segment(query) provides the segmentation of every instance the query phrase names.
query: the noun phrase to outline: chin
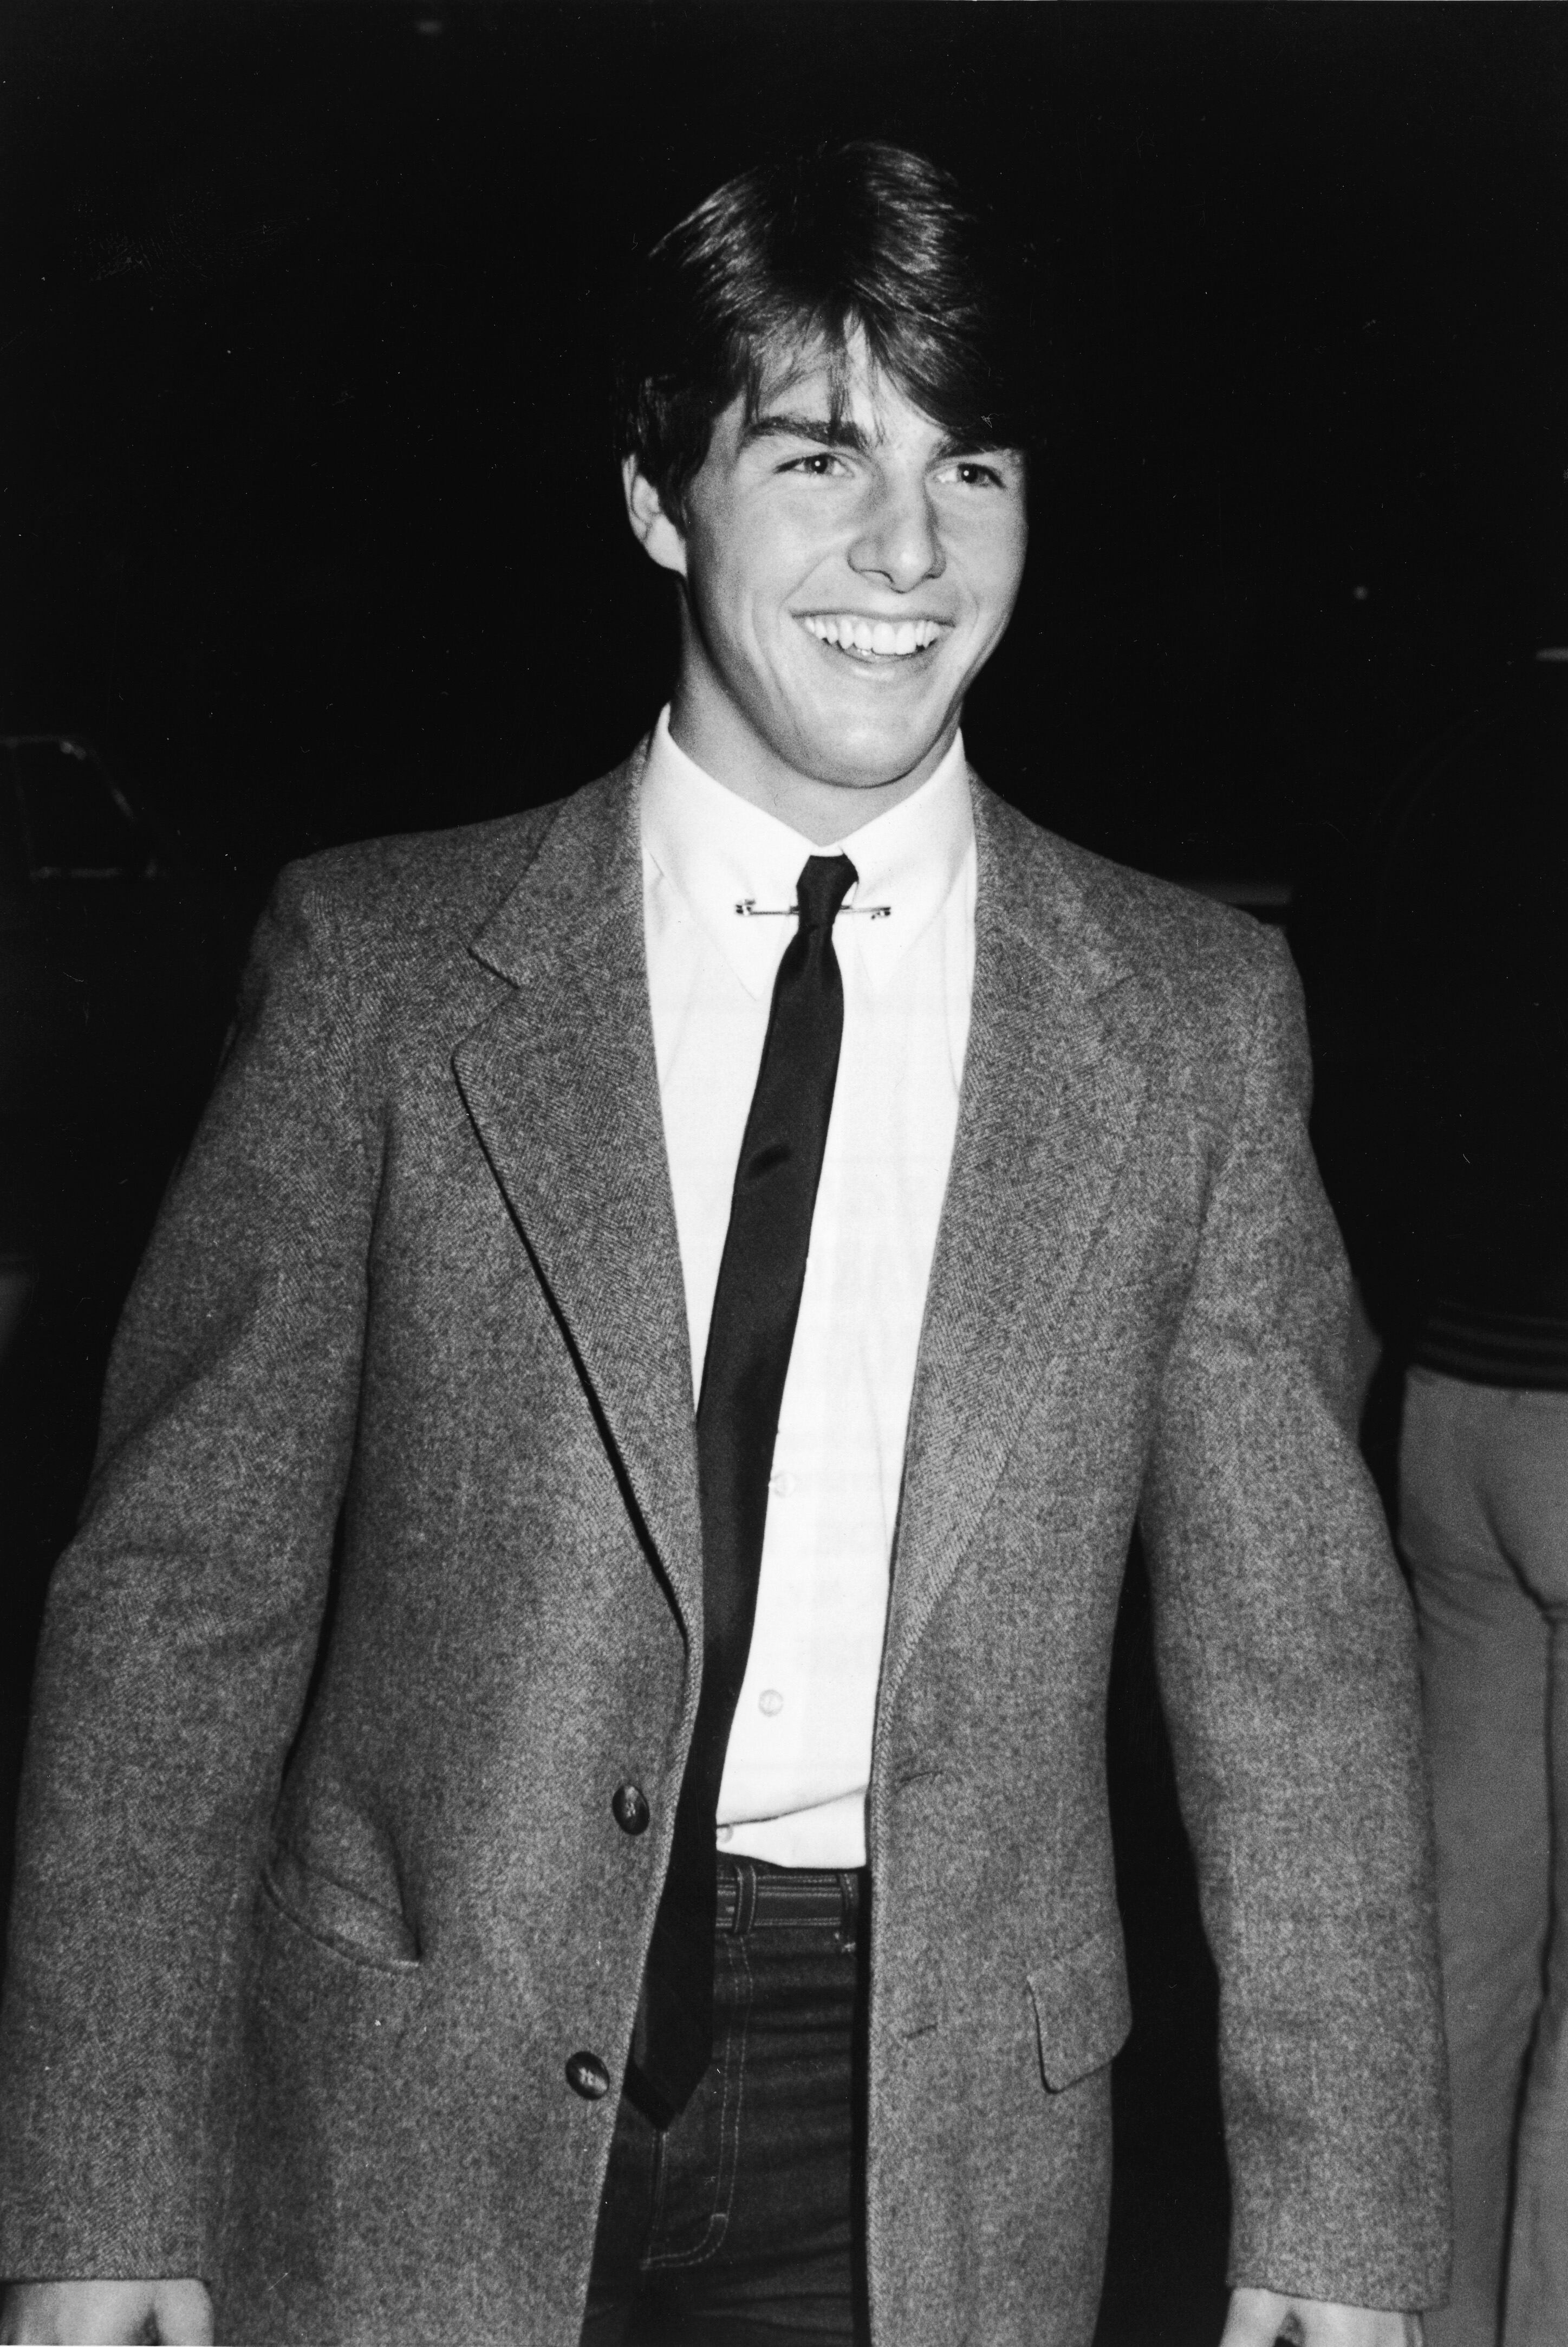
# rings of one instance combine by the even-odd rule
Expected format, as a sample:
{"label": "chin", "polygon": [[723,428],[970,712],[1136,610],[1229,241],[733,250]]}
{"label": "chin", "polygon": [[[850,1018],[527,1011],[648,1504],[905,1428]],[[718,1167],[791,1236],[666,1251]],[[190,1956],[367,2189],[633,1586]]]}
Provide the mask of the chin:
{"label": "chin", "polygon": [[823,782],[848,789],[873,790],[900,782],[932,753],[938,737],[917,737],[907,743],[883,743],[846,754],[841,743],[835,743],[812,769]]}
{"label": "chin", "polygon": [[946,729],[948,713],[945,708],[934,720],[923,723],[909,721],[866,724],[864,711],[853,712],[861,722],[854,723],[845,712],[825,711],[800,737],[799,767],[824,781],[846,787],[875,788],[900,780],[929,754]]}

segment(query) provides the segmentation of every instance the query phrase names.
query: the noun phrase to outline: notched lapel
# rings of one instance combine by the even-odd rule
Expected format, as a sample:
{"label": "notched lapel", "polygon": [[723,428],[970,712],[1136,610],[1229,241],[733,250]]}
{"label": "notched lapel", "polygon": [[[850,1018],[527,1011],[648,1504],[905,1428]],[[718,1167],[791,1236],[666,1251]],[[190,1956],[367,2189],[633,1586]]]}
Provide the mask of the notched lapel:
{"label": "notched lapel", "polygon": [[481,930],[470,949],[512,989],[457,1048],[456,1078],[491,1165],[576,1356],[612,1449],[692,1637],[700,1637],[702,1573],[689,1341],[659,1097],[647,986],[634,765],[567,801],[525,876]]}
{"label": "notched lapel", "polygon": [[1016,869],[1020,821],[982,792],[976,802],[979,874],[974,999],[958,1133],[930,1282],[911,1411],[884,1677],[885,1696],[897,1684],[942,1593],[956,1572],[995,1488],[1056,1340],[1093,1239],[1102,1224],[1142,1101],[1146,1078],[1138,1044],[1149,1012],[1141,989],[1106,964],[1077,890],[1050,859],[1050,844],[1029,830],[1030,874]]}

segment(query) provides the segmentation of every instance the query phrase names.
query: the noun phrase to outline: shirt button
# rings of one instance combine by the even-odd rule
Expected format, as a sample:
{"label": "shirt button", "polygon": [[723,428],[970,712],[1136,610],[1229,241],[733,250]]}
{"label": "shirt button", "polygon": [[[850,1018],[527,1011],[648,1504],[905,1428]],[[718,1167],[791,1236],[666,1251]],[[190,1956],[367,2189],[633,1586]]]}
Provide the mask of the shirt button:
{"label": "shirt button", "polygon": [[764,1716],[772,1718],[783,1710],[784,1699],[783,1695],[775,1689],[769,1688],[763,1691],[759,1698],[759,1707]]}
{"label": "shirt button", "polygon": [[770,1476],[768,1488],[773,1496],[783,1499],[790,1496],[797,1487],[797,1479],[787,1471],[778,1471]]}
{"label": "shirt button", "polygon": [[716,1833],[717,1841],[722,1846],[727,1846],[733,1840],[734,1826],[727,1823],[717,1826]]}
{"label": "shirt button", "polygon": [[646,1830],[651,1819],[650,1805],[641,1787],[630,1780],[620,1785],[612,1798],[611,1808],[616,1822],[622,1831],[630,1836],[639,1836]]}
{"label": "shirt button", "polygon": [[586,2101],[599,2101],[607,2095],[610,2083],[608,2073],[602,2062],[590,2052],[578,2051],[569,2055],[565,2066],[567,2079],[575,2092]]}

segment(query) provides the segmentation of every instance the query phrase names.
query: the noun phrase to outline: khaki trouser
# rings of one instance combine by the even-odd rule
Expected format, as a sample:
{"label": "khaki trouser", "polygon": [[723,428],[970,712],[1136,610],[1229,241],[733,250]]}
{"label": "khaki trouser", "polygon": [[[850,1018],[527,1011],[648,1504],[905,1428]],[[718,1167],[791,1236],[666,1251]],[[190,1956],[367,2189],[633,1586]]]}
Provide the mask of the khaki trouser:
{"label": "khaki trouser", "polygon": [[1440,1932],[1453,2102],[1456,2264],[1450,2310],[1427,2319],[1430,2347],[1562,2347],[1568,2339],[1568,1393],[1482,1386],[1416,1368],[1408,1378],[1400,1461],[1400,1544],[1413,1576],[1433,1778]]}

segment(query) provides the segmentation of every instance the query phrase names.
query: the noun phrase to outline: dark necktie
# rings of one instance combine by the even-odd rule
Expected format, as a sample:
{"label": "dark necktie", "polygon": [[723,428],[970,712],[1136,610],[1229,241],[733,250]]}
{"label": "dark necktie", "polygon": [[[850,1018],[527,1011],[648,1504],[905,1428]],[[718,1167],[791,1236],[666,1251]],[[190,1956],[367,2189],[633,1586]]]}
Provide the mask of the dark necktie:
{"label": "dark necktie", "polygon": [[755,1606],[777,1423],[796,1322],[838,1063],[843,1019],[843,988],[832,938],[834,920],[857,873],[846,856],[810,857],[797,881],[798,928],[779,965],[756,1086],[742,1144],[706,1350],[697,1419],[703,1571],[704,1639],[702,1688],[693,1737],[678,1801],[670,1867],[651,1942],[627,2081],[633,2097],[661,2126],[682,2108],[708,2066],[712,2042],[717,1803],[731,1727],[747,1662]]}

